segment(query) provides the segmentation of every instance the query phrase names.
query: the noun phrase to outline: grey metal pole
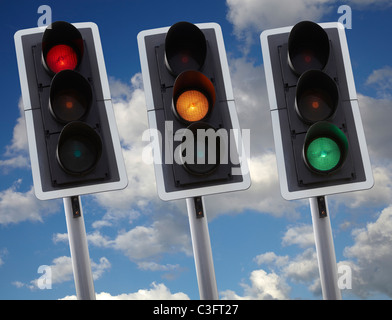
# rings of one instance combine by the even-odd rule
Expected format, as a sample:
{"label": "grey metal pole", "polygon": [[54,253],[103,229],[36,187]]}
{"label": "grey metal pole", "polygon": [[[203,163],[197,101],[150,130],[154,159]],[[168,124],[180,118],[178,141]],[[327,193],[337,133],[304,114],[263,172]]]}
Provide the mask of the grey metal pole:
{"label": "grey metal pole", "polygon": [[201,300],[218,300],[219,298],[215,274],[212,253],[207,220],[206,214],[204,208],[204,202],[202,197],[186,198],[191,235],[196,271],[200,297]]}
{"label": "grey metal pole", "polygon": [[314,232],[315,242],[318,260],[321,284],[322,292],[324,300],[341,300],[342,298],[340,289],[338,287],[337,266],[331,226],[328,207],[326,197],[320,195],[320,197],[309,198],[311,211]]}
{"label": "grey metal pole", "polygon": [[96,299],[89,255],[86,233],[81,203],[79,196],[63,198],[67,226],[70,249],[73,270],[77,299],[80,300],[94,300]]}

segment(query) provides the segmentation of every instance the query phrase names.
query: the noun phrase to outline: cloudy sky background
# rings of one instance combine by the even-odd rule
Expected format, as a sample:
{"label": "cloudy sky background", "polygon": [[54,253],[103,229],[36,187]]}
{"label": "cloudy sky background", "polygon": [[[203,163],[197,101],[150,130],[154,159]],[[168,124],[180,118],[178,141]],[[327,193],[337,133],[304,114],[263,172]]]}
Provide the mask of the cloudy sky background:
{"label": "cloudy sky background", "polygon": [[[50,299],[73,298],[75,292],[62,200],[40,201],[35,198],[32,182],[13,39],[13,34],[20,29],[35,27],[40,16],[36,11],[42,3],[52,7],[53,20],[66,20],[70,22],[96,21],[100,31],[116,117],[130,184],[125,190],[82,197],[89,248],[97,298],[142,299],[199,299],[185,200],[164,202],[157,197],[153,166],[142,161],[142,154],[148,152],[148,142],[142,141],[142,134],[148,128],[142,79],[135,35],[141,30],[167,26],[183,19],[194,23],[217,22],[222,26],[241,128],[251,129],[250,157],[249,162],[253,186],[247,191],[205,197],[219,296],[224,299],[321,299],[321,290],[308,200],[286,201],[280,195],[271,123],[259,37],[262,30],[292,25],[304,19],[320,22],[337,21],[341,15],[338,10],[342,2],[330,0],[241,0],[184,2],[180,1],[70,1],[63,5],[53,1],[34,1],[0,2],[0,38],[3,42],[0,52],[4,68],[0,81],[3,98],[0,143],[0,299]],[[329,197],[332,227],[338,264],[351,267],[353,288],[342,292],[344,299],[392,299],[392,293],[392,167],[391,121],[392,117],[392,75],[390,31],[392,27],[390,1],[364,0],[345,1],[352,9],[352,29],[346,30],[361,111],[376,184],[371,190]],[[51,290],[38,290],[37,281],[41,275],[37,271],[40,265],[51,265],[53,285]]]}

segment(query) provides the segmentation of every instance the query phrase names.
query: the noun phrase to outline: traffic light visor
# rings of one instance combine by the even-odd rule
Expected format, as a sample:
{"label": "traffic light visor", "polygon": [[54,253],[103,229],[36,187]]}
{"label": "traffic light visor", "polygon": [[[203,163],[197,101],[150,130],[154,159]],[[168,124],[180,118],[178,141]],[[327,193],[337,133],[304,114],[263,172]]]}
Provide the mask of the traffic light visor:
{"label": "traffic light visor", "polygon": [[84,49],[83,40],[79,30],[75,28],[72,24],[62,21],[57,21],[48,26],[43,35],[42,40],[42,61],[45,68],[50,74],[55,74],[63,70],[75,70],[79,65],[83,55]]}
{"label": "traffic light visor", "polygon": [[199,70],[203,67],[207,53],[207,46],[205,37],[202,31],[198,27],[191,23],[187,22],[178,22],[172,26],[167,33],[165,41],[165,60],[167,68],[173,75],[177,76],[182,72],[188,70]]}
{"label": "traffic light visor", "polygon": [[304,73],[299,79],[296,92],[295,107],[297,113],[301,119],[307,123],[315,123],[315,122],[329,119],[333,117],[337,109],[339,98],[338,89],[336,83],[328,75],[321,71],[315,70],[311,70]]}
{"label": "traffic light visor", "polygon": [[296,24],[291,30],[288,41],[288,61],[291,68],[296,74],[300,75],[306,71],[314,69],[317,70],[323,70],[328,62],[330,51],[329,39],[327,34],[324,29],[317,24],[309,21],[303,21]]}
{"label": "traffic light visor", "polygon": [[92,103],[92,91],[91,86],[85,78],[77,72],[69,70],[64,70],[55,75],[51,83],[49,108],[55,119],[63,123],[67,123],[73,121],[84,119],[90,108]]}

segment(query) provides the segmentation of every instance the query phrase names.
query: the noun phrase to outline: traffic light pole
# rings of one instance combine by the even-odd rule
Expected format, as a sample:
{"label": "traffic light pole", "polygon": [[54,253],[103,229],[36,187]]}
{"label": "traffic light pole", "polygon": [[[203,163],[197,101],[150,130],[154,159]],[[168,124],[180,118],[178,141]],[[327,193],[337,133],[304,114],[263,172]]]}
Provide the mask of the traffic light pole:
{"label": "traffic light pole", "polygon": [[337,269],[336,257],[332,235],[331,223],[330,222],[328,206],[326,201],[326,197],[322,196],[309,198],[312,218],[315,241],[316,249],[318,260],[322,292],[324,300],[342,300],[340,289],[338,288]]}
{"label": "traffic light pole", "polygon": [[201,300],[217,300],[219,299],[214,267],[207,220],[202,197],[194,197],[186,199],[191,235],[198,284],[200,297]]}
{"label": "traffic light pole", "polygon": [[96,299],[89,255],[86,233],[82,209],[80,198],[77,196],[71,197],[63,198],[68,234],[71,256],[77,299],[80,300],[94,300]]}

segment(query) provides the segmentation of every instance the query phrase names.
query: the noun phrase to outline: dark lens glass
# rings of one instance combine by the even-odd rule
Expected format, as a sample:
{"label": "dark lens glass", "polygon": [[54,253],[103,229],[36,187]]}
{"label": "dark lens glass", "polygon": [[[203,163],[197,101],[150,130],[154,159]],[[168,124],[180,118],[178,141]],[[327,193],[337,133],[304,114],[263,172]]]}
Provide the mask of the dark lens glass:
{"label": "dark lens glass", "polygon": [[331,97],[325,92],[321,90],[314,89],[305,91],[298,99],[298,107],[299,111],[303,118],[312,123],[318,121],[324,120],[330,117],[334,112],[335,108]]}
{"label": "dark lens glass", "polygon": [[81,174],[89,171],[94,167],[96,163],[99,158],[99,153],[97,148],[92,142],[89,138],[81,136],[77,137],[73,136],[64,141],[59,149],[59,158],[64,168],[69,172]]}
{"label": "dark lens glass", "polygon": [[76,121],[77,122],[72,122],[65,126],[60,135],[57,148],[57,159],[61,167],[68,173],[74,175],[83,175],[88,173],[94,169],[99,162],[102,152],[102,142],[100,137],[95,130],[85,123]]}
{"label": "dark lens glass", "polygon": [[77,91],[72,89],[70,90],[65,90],[57,93],[57,94],[53,99],[52,106],[52,110],[55,115],[57,119],[63,122],[69,122],[78,120],[82,118],[87,112],[89,107],[89,103],[87,99],[84,95]]}

